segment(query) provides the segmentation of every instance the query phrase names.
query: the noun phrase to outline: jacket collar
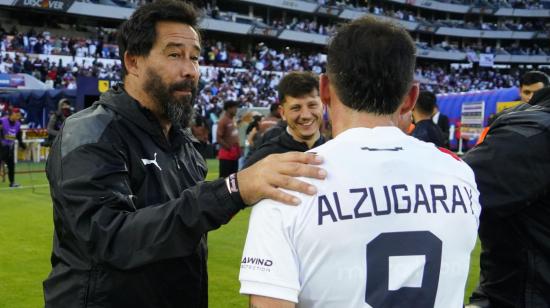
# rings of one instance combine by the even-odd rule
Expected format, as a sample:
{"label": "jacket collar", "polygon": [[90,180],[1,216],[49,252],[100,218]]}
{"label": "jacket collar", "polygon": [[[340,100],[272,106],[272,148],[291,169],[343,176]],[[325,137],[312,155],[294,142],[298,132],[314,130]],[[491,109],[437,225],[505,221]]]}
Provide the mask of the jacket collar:
{"label": "jacket collar", "polygon": [[[127,120],[131,122],[151,136],[162,146],[169,146],[163,132],[159,121],[150,110],[142,106],[137,100],[132,97],[125,91],[122,82],[100,96],[100,100],[94,104],[104,105],[114,110]],[[180,138],[191,140],[193,139],[178,125],[173,125],[169,135],[170,143],[180,142],[183,140],[177,140]]]}
{"label": "jacket collar", "polygon": [[544,88],[539,90],[540,91],[535,92],[529,104],[539,106],[546,107],[550,107],[550,86],[548,86]]}
{"label": "jacket collar", "polygon": [[[290,135],[286,129],[284,131],[279,137],[281,144],[288,148],[305,152],[306,151],[310,150],[307,145],[306,143],[297,141]],[[313,148],[323,144],[325,141],[324,135],[323,137],[322,133],[320,136],[315,142],[312,147]]]}

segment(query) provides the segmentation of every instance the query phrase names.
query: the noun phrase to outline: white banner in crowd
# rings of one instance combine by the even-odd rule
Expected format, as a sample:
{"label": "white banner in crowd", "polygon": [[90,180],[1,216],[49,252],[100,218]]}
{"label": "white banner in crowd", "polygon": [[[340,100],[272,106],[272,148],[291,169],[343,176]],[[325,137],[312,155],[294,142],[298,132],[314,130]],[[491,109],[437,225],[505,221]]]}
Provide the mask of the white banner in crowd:
{"label": "white banner in crowd", "polygon": [[467,57],[467,60],[472,63],[475,62],[479,62],[479,58],[476,52],[472,51],[470,51],[466,53]]}
{"label": "white banner in crowd", "polygon": [[485,54],[483,53],[479,55],[479,63],[480,67],[493,67],[494,63],[494,54]]}

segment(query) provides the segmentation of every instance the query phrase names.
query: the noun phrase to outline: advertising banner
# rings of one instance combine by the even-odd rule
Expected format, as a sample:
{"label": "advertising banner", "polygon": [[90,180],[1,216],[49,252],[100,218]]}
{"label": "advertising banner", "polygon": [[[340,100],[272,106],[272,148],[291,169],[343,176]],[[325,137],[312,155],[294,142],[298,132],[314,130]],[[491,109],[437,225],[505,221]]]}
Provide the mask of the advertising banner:
{"label": "advertising banner", "polygon": [[462,137],[469,139],[473,139],[478,137],[481,133],[484,127],[484,119],[485,101],[477,101],[475,102],[463,102],[461,110],[461,125],[460,132]]}
{"label": "advertising banner", "polygon": [[15,74],[10,74],[0,73],[0,88],[3,87],[16,88],[25,86],[25,80],[23,75]]}
{"label": "advertising banner", "polygon": [[44,9],[60,11],[66,12],[71,6],[74,2],[74,0],[18,0],[15,2],[15,6],[18,6],[31,8]]}
{"label": "advertising banner", "polygon": [[496,107],[496,113],[498,113],[506,109],[508,109],[516,106],[520,104],[522,102],[520,101],[512,101],[510,102],[497,102]]}

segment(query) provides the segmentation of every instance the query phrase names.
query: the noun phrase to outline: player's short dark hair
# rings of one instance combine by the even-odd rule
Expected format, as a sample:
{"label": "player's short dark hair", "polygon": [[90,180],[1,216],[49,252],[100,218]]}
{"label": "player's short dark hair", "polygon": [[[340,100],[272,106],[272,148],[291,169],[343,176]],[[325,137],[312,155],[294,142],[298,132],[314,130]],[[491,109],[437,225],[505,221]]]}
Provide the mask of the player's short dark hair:
{"label": "player's short dark hair", "polygon": [[426,91],[421,91],[417,100],[415,107],[421,114],[430,115],[432,114],[436,106],[436,96],[432,92]]}
{"label": "player's short dark hair", "polygon": [[156,27],[156,23],[164,21],[179,22],[190,26],[198,32],[199,11],[190,3],[181,1],[169,0],[160,0],[143,5],[136,9],[129,19],[122,23],[119,29],[117,38],[122,66],[122,74],[123,80],[127,72],[125,67],[124,58],[125,51],[130,55],[139,56],[148,56],[157,38]]}
{"label": "player's short dark hair", "polygon": [[407,31],[396,24],[373,17],[366,16],[340,26],[328,45],[328,56],[327,73],[336,92],[343,104],[352,109],[381,115],[394,113],[407,93],[413,81],[415,62],[415,44]]}
{"label": "player's short dark hair", "polygon": [[543,72],[539,71],[532,71],[525,73],[520,79],[520,87],[524,86],[525,85],[531,85],[540,82],[546,87],[550,84],[550,80],[548,75]]}
{"label": "player's short dark hair", "polygon": [[287,96],[294,97],[301,97],[310,93],[315,89],[315,90],[319,91],[319,81],[318,77],[314,74],[310,72],[290,72],[283,77],[280,81],[277,88],[278,90],[278,96],[280,104],[284,104]]}

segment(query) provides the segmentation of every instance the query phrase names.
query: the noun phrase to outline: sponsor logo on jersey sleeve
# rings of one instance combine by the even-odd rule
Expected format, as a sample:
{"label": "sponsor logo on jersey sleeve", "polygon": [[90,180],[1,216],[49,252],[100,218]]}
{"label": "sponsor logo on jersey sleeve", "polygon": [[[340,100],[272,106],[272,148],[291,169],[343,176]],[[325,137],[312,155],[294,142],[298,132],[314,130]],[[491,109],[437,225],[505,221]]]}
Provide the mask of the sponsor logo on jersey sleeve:
{"label": "sponsor logo on jersey sleeve", "polygon": [[252,257],[244,256],[241,262],[241,269],[246,269],[254,271],[269,272],[271,271],[271,268],[273,264],[273,261],[269,259],[265,258]]}

